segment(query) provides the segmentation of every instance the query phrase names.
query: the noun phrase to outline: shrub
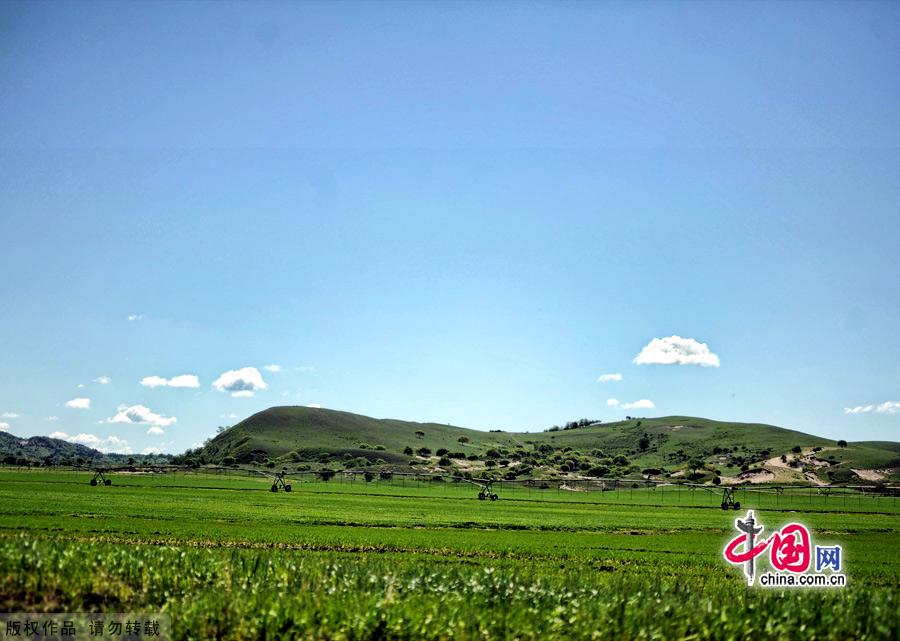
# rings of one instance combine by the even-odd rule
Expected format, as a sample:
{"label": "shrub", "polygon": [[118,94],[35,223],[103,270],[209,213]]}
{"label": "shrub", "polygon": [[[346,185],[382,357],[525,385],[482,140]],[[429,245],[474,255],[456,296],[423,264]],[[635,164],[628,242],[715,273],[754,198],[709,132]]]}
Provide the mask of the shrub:
{"label": "shrub", "polygon": [[421,447],[416,450],[416,452],[418,455],[423,457],[427,457],[431,455],[431,451],[429,448],[425,447]]}
{"label": "shrub", "polygon": [[408,456],[412,456],[414,452],[412,448],[410,446],[406,446],[403,451],[404,454]]}

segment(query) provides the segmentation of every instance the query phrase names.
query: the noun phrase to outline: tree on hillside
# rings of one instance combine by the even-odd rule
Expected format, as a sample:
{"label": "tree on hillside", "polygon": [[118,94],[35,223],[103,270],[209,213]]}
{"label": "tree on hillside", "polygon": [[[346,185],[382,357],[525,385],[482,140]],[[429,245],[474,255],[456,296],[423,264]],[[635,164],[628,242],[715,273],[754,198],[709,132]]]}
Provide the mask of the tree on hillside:
{"label": "tree on hillside", "polygon": [[414,452],[412,448],[410,446],[406,446],[403,451],[404,454],[408,456],[412,456]]}
{"label": "tree on hillside", "polygon": [[418,438],[423,438],[425,435],[426,434],[422,431],[416,431],[415,434]]}
{"label": "tree on hillside", "polygon": [[457,439],[457,441],[462,444],[470,442],[469,441],[469,438],[465,436],[462,436]]}
{"label": "tree on hillside", "polygon": [[646,451],[650,446],[650,439],[648,435],[644,434],[640,439],[638,443],[638,448],[639,446],[640,451]]}
{"label": "tree on hillside", "polygon": [[694,474],[701,470],[704,470],[705,464],[703,460],[699,458],[692,458],[688,463],[688,467],[690,471]]}
{"label": "tree on hillside", "polygon": [[838,440],[837,443],[838,447],[844,448],[847,447],[847,441],[842,439],[840,440]]}
{"label": "tree on hillside", "polygon": [[800,454],[802,452],[802,448],[798,445],[796,446],[794,446],[791,451],[796,454]]}

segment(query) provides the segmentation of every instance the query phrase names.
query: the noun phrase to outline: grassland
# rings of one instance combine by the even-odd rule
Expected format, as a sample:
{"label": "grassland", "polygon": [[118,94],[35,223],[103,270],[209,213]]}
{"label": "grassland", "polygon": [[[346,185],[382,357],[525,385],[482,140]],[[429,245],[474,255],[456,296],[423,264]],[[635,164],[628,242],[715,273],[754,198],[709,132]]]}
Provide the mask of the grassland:
{"label": "grassland", "polygon": [[746,494],[740,499],[772,527],[798,518],[811,527],[818,541],[842,543],[851,585],[841,590],[748,590],[738,571],[721,561],[721,546],[732,536],[734,513],[718,509],[718,496],[704,491],[627,489],[616,492],[571,492],[503,486],[499,502],[478,502],[471,485],[450,483],[362,482],[295,483],[293,493],[270,493],[267,480],[199,474],[158,475],[116,474],[111,487],[90,487],[83,473],[0,472],[0,604],[5,610],[82,611],[164,610],[172,616],[176,638],[443,639],[895,639],[900,629],[900,555],[896,548],[900,526],[900,499],[882,497]]}

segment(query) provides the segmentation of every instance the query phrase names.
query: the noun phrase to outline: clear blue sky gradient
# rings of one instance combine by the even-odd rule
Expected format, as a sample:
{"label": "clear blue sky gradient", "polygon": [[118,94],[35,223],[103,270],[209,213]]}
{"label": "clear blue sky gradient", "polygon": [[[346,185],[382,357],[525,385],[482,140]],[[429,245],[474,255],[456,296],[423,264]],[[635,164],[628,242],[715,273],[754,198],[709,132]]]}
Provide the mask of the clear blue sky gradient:
{"label": "clear blue sky gradient", "polygon": [[[444,422],[484,429],[535,430],[572,419],[681,414],[777,424],[835,438],[900,440],[900,413],[844,413],[843,408],[900,400],[900,3],[154,3],[4,2],[0,6],[0,408],[12,434],[85,433],[123,438],[136,453],[150,446],[178,452],[240,418],[274,404],[314,404],[384,417]],[[705,342],[721,358],[721,367],[634,365],[632,359],[650,339],[676,334]],[[210,387],[224,370],[282,364],[254,398],[233,398]],[[179,420],[162,435],[146,435],[146,426],[104,424],[120,405],[139,404]],[[198,374],[199,389],[144,388],[141,377]],[[657,408],[632,412],[607,408],[607,398],[652,400]],[[89,411],[63,407],[74,397],[92,398]],[[599,374],[622,372],[623,382],[597,383]]]}

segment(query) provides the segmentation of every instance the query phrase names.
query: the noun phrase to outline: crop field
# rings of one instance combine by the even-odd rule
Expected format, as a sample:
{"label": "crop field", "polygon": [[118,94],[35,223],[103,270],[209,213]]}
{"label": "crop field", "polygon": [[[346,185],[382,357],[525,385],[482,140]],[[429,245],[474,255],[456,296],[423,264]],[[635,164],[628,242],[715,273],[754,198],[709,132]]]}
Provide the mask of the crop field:
{"label": "crop field", "polygon": [[[294,482],[292,493],[269,492],[270,480],[202,474],[115,474],[110,487],[90,487],[88,474],[78,472],[0,471],[0,608],[6,612],[161,611],[171,615],[176,639],[488,639],[896,639],[900,634],[900,498],[853,493],[826,495],[813,491],[739,495],[743,511],[721,511],[720,494],[674,487],[649,489],[628,487],[592,492],[499,485],[500,501],[478,501],[476,487],[463,483],[403,481]],[[749,589],[740,571],[722,560],[722,546],[735,535],[734,518],[753,508],[770,530],[793,520],[809,525],[817,542],[842,544],[849,583],[844,589]]]}

